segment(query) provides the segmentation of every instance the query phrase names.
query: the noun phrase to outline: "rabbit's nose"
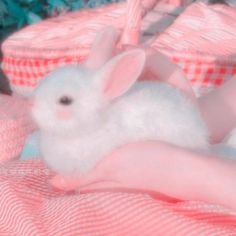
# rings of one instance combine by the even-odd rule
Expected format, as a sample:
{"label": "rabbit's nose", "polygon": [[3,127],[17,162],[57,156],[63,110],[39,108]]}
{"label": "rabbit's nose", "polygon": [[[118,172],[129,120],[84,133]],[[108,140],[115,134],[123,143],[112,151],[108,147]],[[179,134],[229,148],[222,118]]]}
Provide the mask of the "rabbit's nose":
{"label": "rabbit's nose", "polygon": [[59,99],[59,103],[62,105],[66,105],[65,106],[69,105],[73,103],[73,99],[71,97],[67,96],[64,96]]}

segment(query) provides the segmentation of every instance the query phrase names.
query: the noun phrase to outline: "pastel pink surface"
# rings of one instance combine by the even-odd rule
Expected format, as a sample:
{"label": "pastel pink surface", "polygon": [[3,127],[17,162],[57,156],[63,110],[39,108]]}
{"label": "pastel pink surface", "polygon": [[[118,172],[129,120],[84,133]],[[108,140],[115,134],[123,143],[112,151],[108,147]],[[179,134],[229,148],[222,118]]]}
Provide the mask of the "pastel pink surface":
{"label": "pastel pink surface", "polygon": [[[52,173],[39,161],[17,161],[1,167],[0,184],[0,226],[0,235],[5,235],[9,236],[22,235],[28,236],[32,235],[53,236],[66,235],[70,236],[79,235],[112,235],[116,236],[127,235],[131,236],[142,235],[146,236],[155,235],[178,235],[182,236],[217,235],[234,235],[236,231],[236,217],[234,212],[221,206],[209,204],[197,201],[187,201],[169,200],[163,197],[161,198],[157,197],[155,193],[149,194],[142,192],[131,192],[127,189],[99,190],[81,190],[81,194],[67,193],[60,191],[56,191],[48,186],[48,180],[52,177]],[[177,180],[167,178],[166,186],[171,188]],[[172,167],[168,163],[170,159],[174,160],[176,156],[169,156],[168,162],[165,162],[165,168],[169,170]],[[139,175],[139,179],[145,184],[142,172],[136,173],[132,173],[132,175]],[[190,180],[184,179],[186,184],[190,186]],[[153,180],[144,187],[149,188],[151,183],[154,182]],[[158,179],[156,185],[162,185]],[[186,187],[179,185],[179,190]],[[151,178],[153,173],[148,174]],[[159,167],[159,171],[164,172]],[[204,188],[202,192],[208,190]],[[177,175],[181,174],[180,170]],[[176,175],[176,171],[172,176]],[[182,174],[179,178],[183,178]]]}
{"label": "pastel pink surface", "polygon": [[22,97],[16,96],[9,96],[0,94],[0,163],[8,161],[14,158],[17,158],[22,150],[26,137],[33,131],[34,125],[30,117],[29,108],[27,103]]}

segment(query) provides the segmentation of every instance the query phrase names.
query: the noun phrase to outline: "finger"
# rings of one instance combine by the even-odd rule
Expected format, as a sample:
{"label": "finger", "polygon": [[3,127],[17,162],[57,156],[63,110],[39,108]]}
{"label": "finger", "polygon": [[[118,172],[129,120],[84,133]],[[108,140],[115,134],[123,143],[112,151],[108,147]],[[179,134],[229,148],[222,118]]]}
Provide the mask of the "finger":
{"label": "finger", "polygon": [[[106,167],[105,163],[102,162],[99,167],[93,170],[89,173],[83,176],[81,176],[79,181],[80,183],[80,188],[82,188],[88,186],[99,186],[103,184],[110,184],[108,185],[119,182],[115,180],[114,176],[110,175],[109,172],[111,171],[106,171],[105,167]],[[105,160],[103,161],[105,162]]]}
{"label": "finger", "polygon": [[116,181],[102,180],[95,180],[97,181],[90,182],[86,184],[81,185],[80,188],[80,192],[94,191],[108,189],[113,190],[118,188],[122,188],[127,187]]}
{"label": "finger", "polygon": [[50,178],[49,182],[54,188],[65,191],[72,191],[77,189],[80,185],[80,179],[76,177],[70,176],[71,177],[66,176],[56,175],[51,179]]}
{"label": "finger", "polygon": [[135,188],[129,185],[123,184],[116,182],[106,181],[94,183],[87,186],[85,186],[79,189],[79,192],[83,194],[85,193],[94,192],[114,192],[125,193],[140,194],[144,194],[148,195],[153,198],[163,201],[167,202],[171,202],[173,203],[181,201],[182,200],[167,195],[163,193],[147,189],[145,189]]}

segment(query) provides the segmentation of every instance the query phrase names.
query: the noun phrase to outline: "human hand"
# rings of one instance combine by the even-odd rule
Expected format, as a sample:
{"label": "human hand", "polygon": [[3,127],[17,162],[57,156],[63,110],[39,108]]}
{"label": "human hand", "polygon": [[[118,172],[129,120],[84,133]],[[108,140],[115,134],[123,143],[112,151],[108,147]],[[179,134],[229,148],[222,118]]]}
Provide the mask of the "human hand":
{"label": "human hand", "polygon": [[184,200],[196,200],[219,204],[232,208],[236,210],[236,188],[234,187],[236,176],[236,163],[230,160],[217,158],[205,155],[156,141],[148,141],[128,144],[116,150],[98,164],[96,168],[86,175],[76,178],[66,178],[59,176],[53,184],[58,188],[66,190],[73,190],[78,189],[82,192],[92,191],[125,189],[126,190],[137,190],[147,192],[154,192],[160,197]]}

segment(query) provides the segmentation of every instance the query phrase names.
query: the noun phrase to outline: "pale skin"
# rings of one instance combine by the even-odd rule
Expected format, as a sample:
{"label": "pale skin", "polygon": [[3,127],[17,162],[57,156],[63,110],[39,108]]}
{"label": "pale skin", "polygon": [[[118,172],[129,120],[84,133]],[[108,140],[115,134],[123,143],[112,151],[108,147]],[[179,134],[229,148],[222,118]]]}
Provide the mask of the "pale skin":
{"label": "pale skin", "polygon": [[[186,200],[197,200],[220,204],[232,208],[236,210],[236,190],[235,186],[236,165],[233,161],[218,159],[208,156],[202,155],[180,148],[156,141],[149,141],[129,144],[118,149],[114,152],[99,165],[94,171],[84,178],[80,179],[80,185],[84,190],[93,189],[116,188],[139,189],[146,191],[155,191],[177,199]],[[101,182],[97,182],[99,179]]]}
{"label": "pale skin", "polygon": [[[205,155],[156,141],[148,141],[136,143],[128,144],[116,150],[107,157],[90,173],[83,177],[75,178],[56,175],[51,181],[53,186],[61,189],[68,190],[80,189],[82,191],[123,188],[128,189],[139,189],[145,191],[150,191],[160,193],[164,195],[183,200],[198,200],[225,206],[236,210],[236,189],[235,185],[236,173],[236,162]],[[236,121],[235,117],[236,111],[236,105],[234,101],[236,88],[236,80],[233,78],[214,93],[210,94],[199,101],[199,105],[211,133],[212,140],[221,140],[227,133],[231,129],[236,126]]]}

